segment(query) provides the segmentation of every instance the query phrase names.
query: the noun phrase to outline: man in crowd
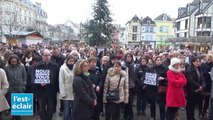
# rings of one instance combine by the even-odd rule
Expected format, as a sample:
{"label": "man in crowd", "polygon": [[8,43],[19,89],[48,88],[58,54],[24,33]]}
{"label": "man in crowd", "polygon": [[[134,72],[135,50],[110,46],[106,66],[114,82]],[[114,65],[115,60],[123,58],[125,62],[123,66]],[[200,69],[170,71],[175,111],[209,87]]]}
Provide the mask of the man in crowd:
{"label": "man in crowd", "polygon": [[40,109],[40,119],[43,120],[52,120],[52,116],[54,112],[54,104],[56,97],[58,85],[58,80],[59,66],[55,63],[50,60],[51,59],[51,55],[50,51],[46,49],[46,50],[43,51],[42,60],[39,64],[35,66],[32,73],[34,78],[34,82],[36,91],[35,92],[37,95],[39,103]]}
{"label": "man in crowd", "polygon": [[[52,52],[51,61],[56,62],[54,63],[58,64],[59,68],[63,65],[65,60],[65,56],[61,53],[61,51],[58,47],[54,47]],[[60,100],[60,109],[59,116],[62,116],[63,114],[64,106],[63,108],[64,104],[63,106],[63,100]],[[54,113],[56,110],[57,99],[55,99],[54,105],[55,109],[54,107]],[[59,91],[58,87],[57,90],[58,91]],[[57,74],[59,74],[58,72]]]}

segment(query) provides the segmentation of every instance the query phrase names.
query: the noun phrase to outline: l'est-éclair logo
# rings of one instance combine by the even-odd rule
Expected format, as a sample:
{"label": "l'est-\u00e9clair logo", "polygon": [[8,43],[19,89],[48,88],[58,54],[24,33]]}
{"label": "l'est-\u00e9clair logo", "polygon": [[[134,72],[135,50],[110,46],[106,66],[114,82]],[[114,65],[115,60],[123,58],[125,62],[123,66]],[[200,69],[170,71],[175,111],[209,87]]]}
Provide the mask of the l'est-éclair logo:
{"label": "l'est-\u00e9clair logo", "polygon": [[11,96],[11,115],[13,116],[17,115],[24,116],[32,116],[33,114],[33,94],[31,93],[12,93]]}

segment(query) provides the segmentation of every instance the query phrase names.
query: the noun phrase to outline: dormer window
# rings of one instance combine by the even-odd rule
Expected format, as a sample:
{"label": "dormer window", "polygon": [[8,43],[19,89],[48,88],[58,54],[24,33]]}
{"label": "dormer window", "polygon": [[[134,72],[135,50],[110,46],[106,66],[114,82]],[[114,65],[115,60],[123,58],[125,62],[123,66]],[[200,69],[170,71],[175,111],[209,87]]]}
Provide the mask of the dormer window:
{"label": "dormer window", "polygon": [[150,24],[151,24],[151,20],[147,20],[147,23]]}
{"label": "dormer window", "polygon": [[163,21],[166,21],[167,19],[167,15],[163,15]]}

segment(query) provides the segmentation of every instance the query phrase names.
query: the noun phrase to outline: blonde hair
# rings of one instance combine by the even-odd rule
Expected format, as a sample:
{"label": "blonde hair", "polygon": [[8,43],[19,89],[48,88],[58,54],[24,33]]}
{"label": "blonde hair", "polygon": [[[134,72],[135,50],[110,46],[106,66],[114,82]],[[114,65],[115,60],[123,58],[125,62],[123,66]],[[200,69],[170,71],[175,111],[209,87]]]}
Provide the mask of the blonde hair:
{"label": "blonde hair", "polygon": [[207,54],[206,56],[206,60],[207,60],[211,59],[209,60],[213,61],[213,54]]}
{"label": "blonde hair", "polygon": [[81,74],[82,73],[82,69],[83,65],[86,61],[87,64],[89,62],[86,60],[79,60],[76,64],[74,70],[74,75],[77,76]]}

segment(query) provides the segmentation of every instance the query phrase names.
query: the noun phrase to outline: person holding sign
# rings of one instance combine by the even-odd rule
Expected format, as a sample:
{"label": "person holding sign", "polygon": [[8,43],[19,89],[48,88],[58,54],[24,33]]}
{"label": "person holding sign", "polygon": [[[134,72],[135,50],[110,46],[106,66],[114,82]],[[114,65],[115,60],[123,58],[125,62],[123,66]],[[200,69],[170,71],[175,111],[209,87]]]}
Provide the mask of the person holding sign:
{"label": "person holding sign", "polygon": [[59,66],[55,63],[51,61],[50,62],[51,55],[49,50],[45,49],[43,52],[42,57],[42,61],[39,63],[33,68],[32,75],[34,81],[35,93],[37,95],[40,109],[40,119],[43,120],[52,120],[52,116],[54,111],[54,100],[56,97],[57,89],[59,85],[57,84],[58,82],[58,80]]}
{"label": "person holding sign", "polygon": [[167,111],[167,115],[166,113],[167,120],[174,120],[175,118],[176,113],[178,112],[178,108],[180,107],[184,107],[186,106],[186,102],[185,98],[184,89],[183,89],[187,82],[185,77],[180,68],[180,63],[181,63],[179,59],[177,58],[172,58],[170,63],[169,70],[167,72],[168,84],[168,88],[166,96],[166,101]]}
{"label": "person holding sign", "polygon": [[151,115],[151,119],[154,120],[156,119],[156,101],[158,102],[160,111],[160,120],[165,120],[166,112],[165,113],[166,96],[166,92],[160,93],[158,91],[158,87],[161,86],[166,86],[167,84],[167,79],[166,75],[167,69],[162,63],[162,58],[159,56],[157,56],[154,61],[155,63],[154,67],[150,68],[150,72],[147,72],[145,75],[144,85],[145,83],[147,86],[147,100],[150,104]]}
{"label": "person holding sign", "polygon": [[148,59],[144,57],[143,57],[138,61],[140,61],[140,65],[137,67],[136,68],[136,86],[137,102],[137,115],[141,115],[139,114],[143,113],[141,114],[145,116],[145,111],[147,102],[146,97],[147,99],[147,88],[146,90],[147,86],[144,84],[145,76],[145,75],[149,70],[148,66],[147,68]]}
{"label": "person holding sign", "polygon": [[5,97],[5,93],[6,94],[9,87],[9,82],[8,84],[7,77],[5,72],[1,67],[0,69],[0,120],[2,120],[1,116],[1,112],[10,108],[8,103]]}

